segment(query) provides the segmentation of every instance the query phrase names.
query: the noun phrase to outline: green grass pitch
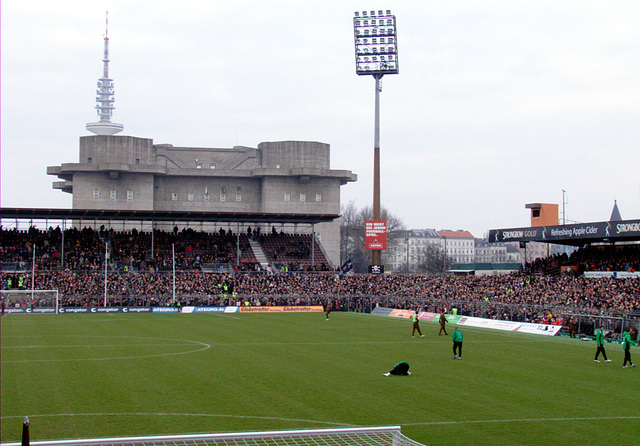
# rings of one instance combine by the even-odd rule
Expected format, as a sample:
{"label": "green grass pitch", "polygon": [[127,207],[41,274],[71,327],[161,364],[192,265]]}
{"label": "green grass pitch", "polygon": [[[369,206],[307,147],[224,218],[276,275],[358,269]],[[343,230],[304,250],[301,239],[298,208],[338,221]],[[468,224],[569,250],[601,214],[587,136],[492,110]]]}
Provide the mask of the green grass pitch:
{"label": "green grass pitch", "polygon": [[[58,439],[399,425],[406,436],[427,445],[639,444],[640,432],[640,367],[622,369],[623,351],[617,343],[605,346],[612,363],[594,364],[595,342],[465,328],[463,360],[453,360],[450,336],[437,336],[438,324],[421,323],[425,337],[412,338],[410,321],[353,313],[333,313],[327,322],[322,314],[146,314],[6,316],[1,321],[1,442],[20,441],[23,415],[31,417],[31,441]],[[402,359],[411,365],[412,377],[381,376]],[[640,364],[640,349],[632,347],[632,358]]]}

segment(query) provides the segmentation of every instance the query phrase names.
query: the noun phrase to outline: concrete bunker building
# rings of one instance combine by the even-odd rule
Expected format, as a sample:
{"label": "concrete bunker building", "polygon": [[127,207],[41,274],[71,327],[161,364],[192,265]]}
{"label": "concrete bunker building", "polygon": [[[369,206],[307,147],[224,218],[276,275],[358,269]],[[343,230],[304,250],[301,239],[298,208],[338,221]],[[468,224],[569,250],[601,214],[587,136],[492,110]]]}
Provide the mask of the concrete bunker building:
{"label": "concrete bunker building", "polygon": [[[257,148],[237,147],[230,149],[177,147],[167,144],[154,145],[152,139],[112,135],[80,136],[80,162],[47,167],[47,173],[62,179],[53,183],[53,188],[73,194],[72,209],[226,212],[313,214],[340,214],[340,186],[358,179],[350,170],[330,170],[330,146],[326,143],[303,141],[262,142]],[[336,221],[317,224],[314,229],[324,248],[330,262],[336,266],[339,262],[340,222]],[[285,228],[285,232],[296,230],[292,227]]]}
{"label": "concrete bunker building", "polygon": [[[108,74],[109,62],[108,26],[104,41],[103,74],[97,84],[96,110],[100,121],[87,124],[86,128],[96,135],[80,137],[78,162],[47,167],[47,174],[57,176],[61,181],[53,182],[53,188],[72,194],[72,208],[86,210],[159,211],[300,214],[321,215],[331,214],[340,215],[340,186],[357,180],[357,176],[348,170],[331,170],[330,165],[330,145],[325,143],[309,141],[290,141],[262,142],[255,148],[239,146],[228,148],[175,147],[170,144],[154,144],[153,139],[115,135],[124,129],[123,125],[110,122],[114,108],[114,85]],[[313,229],[322,245],[328,259],[334,266],[339,263],[340,221],[318,223]],[[286,232],[294,232],[300,229],[292,225],[281,227]]]}

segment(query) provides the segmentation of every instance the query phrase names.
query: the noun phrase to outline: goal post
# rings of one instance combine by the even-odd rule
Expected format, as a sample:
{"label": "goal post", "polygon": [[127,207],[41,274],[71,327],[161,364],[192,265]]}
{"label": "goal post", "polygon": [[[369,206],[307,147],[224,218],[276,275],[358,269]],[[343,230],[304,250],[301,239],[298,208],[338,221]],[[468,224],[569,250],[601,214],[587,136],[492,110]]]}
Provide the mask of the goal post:
{"label": "goal post", "polygon": [[58,314],[59,310],[59,295],[58,290],[0,290],[0,297],[5,305],[5,314]]}
{"label": "goal post", "polygon": [[620,335],[625,329],[625,321],[624,317],[588,314],[568,313],[561,313],[564,319],[564,325],[567,325],[571,317],[575,319],[577,335],[592,337],[597,329],[602,325],[606,336],[607,335],[613,334],[615,339],[619,339]]}
{"label": "goal post", "polygon": [[[140,446],[169,445],[198,446],[341,446],[423,446],[423,445],[402,435],[400,426],[376,427],[331,429],[278,431],[214,434],[204,434],[165,436],[114,438],[30,442],[30,446],[60,446],[65,445],[82,446],[99,445]],[[21,443],[7,443],[6,446],[17,446]]]}

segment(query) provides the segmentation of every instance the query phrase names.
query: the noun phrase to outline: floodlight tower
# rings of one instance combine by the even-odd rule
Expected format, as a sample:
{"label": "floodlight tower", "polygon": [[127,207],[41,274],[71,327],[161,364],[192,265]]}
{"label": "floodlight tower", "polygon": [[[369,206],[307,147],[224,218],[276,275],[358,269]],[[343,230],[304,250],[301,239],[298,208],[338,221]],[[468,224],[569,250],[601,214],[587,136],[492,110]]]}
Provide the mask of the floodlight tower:
{"label": "floodlight tower", "polygon": [[[354,32],[356,67],[357,75],[373,75],[375,82],[375,112],[374,135],[374,163],[373,194],[373,220],[380,220],[380,135],[379,96],[382,86],[381,78],[386,74],[399,74],[396,23],[396,19],[390,10],[379,11],[369,11],[355,12],[354,21]],[[372,250],[372,265],[380,265],[380,250]]]}
{"label": "floodlight tower", "polygon": [[124,128],[123,124],[111,123],[111,117],[115,108],[113,104],[114,102],[114,90],[113,81],[109,76],[109,48],[108,25],[108,12],[107,10],[106,21],[106,28],[104,40],[103,75],[97,82],[96,100],[97,102],[96,108],[99,118],[99,122],[89,123],[86,124],[86,129],[98,135],[112,135],[121,132]]}

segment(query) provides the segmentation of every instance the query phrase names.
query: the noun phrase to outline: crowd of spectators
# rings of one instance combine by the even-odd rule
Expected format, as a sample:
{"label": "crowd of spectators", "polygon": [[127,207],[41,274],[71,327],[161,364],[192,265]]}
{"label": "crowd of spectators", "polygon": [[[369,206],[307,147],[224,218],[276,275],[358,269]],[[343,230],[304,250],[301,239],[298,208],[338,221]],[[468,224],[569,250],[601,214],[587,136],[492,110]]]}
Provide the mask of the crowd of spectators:
{"label": "crowd of spectators", "polygon": [[579,276],[588,271],[624,271],[631,272],[640,271],[640,245],[595,245],[579,249],[570,254],[564,253],[538,259],[525,266],[524,270],[528,273],[545,273],[555,272],[568,271],[572,274]]}
{"label": "crowd of spectators", "polygon": [[292,234],[276,233],[274,230],[270,236],[260,235],[258,239],[262,246],[269,261],[276,265],[280,265],[279,269],[304,271],[329,271],[326,260],[319,244],[308,235],[300,234]]}
{"label": "crowd of spectators", "polygon": [[103,270],[105,257],[109,258],[110,266],[123,271],[171,271],[175,262],[176,269],[183,271],[210,270],[263,271],[249,243],[250,238],[269,248],[265,252],[269,261],[288,271],[328,271],[327,263],[319,246],[316,242],[313,262],[311,254],[311,236],[279,233],[273,228],[272,234],[265,235],[249,227],[246,233],[235,234],[232,230],[219,229],[215,232],[198,231],[190,227],[180,230],[176,227],[170,232],[156,229],[153,233],[133,229],[129,231],[115,231],[102,226],[99,230],[86,227],[81,230],[73,228],[64,230],[64,251],[62,247],[63,236],[60,227],[51,227],[45,231],[32,227],[25,231],[0,229],[0,261],[4,270],[22,270],[33,261],[35,252],[36,269],[41,271],[56,270],[90,271]]}
{"label": "crowd of spectators", "polygon": [[[413,302],[435,302],[444,307],[458,306],[463,312],[473,311],[464,307],[476,307],[475,303],[495,307],[494,317],[503,307],[527,309],[536,307],[541,311],[557,307],[572,308],[576,311],[593,314],[640,313],[640,278],[591,278],[563,276],[530,276],[520,275],[498,276],[396,275],[340,275],[336,273],[312,274],[213,274],[194,271],[180,271],[174,276],[170,273],[140,272],[136,273],[110,272],[106,276],[107,294],[115,304],[122,304],[122,300],[169,299],[175,295],[185,299],[184,305],[196,298],[219,303],[225,298],[250,299],[262,299],[261,303],[267,305],[274,297],[332,299],[346,297],[371,299],[389,306],[402,307],[411,306]],[[58,290],[61,295],[100,300],[104,294],[105,274],[98,271],[64,271],[39,271],[35,276],[35,289]],[[23,276],[23,289],[30,289],[32,276],[26,272]],[[10,287],[8,281],[16,275],[2,273],[3,289]],[[19,283],[13,279],[10,286],[16,288]]]}
{"label": "crowd of spectators", "polygon": [[[59,228],[40,231],[33,228],[27,231],[0,230],[0,260],[5,264],[30,262],[36,249],[36,270],[34,278],[29,269],[18,272],[2,268],[2,289],[14,288],[31,289],[32,280],[37,290],[58,290],[63,305],[78,306],[99,304],[107,295],[108,305],[167,305],[177,296],[182,305],[219,305],[234,304],[269,305],[284,303],[288,305],[320,303],[330,300],[337,308],[367,311],[377,305],[405,308],[425,307],[435,310],[456,307],[460,313],[498,318],[539,321],[549,313],[564,311],[607,315],[640,313],[640,278],[587,277],[579,274],[541,274],[550,267],[573,266],[572,271],[600,270],[635,271],[639,267],[640,250],[637,244],[620,247],[588,247],[575,252],[535,262],[516,274],[505,276],[401,275],[353,275],[334,272],[261,274],[233,271],[226,273],[204,273],[201,265],[234,259],[238,239],[242,240],[241,251],[247,253],[244,266],[252,264],[248,239],[260,233],[234,234],[230,232],[203,233],[189,229],[170,232],[157,231],[154,235],[156,247],[151,256],[151,234],[137,231],[115,232],[111,230],[73,229],[65,230],[65,263],[63,268],[60,259],[62,234]],[[111,268],[104,272],[105,245],[110,250],[112,262],[122,262],[132,268]],[[172,246],[176,259],[176,276],[172,275]],[[301,240],[296,247],[306,253]]]}

